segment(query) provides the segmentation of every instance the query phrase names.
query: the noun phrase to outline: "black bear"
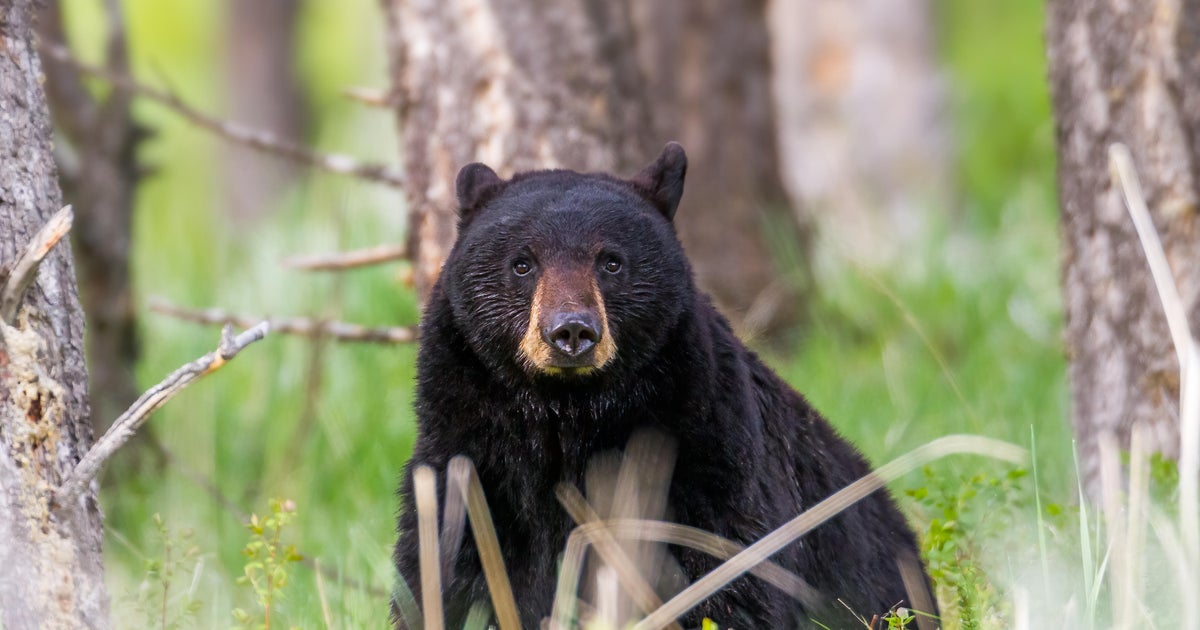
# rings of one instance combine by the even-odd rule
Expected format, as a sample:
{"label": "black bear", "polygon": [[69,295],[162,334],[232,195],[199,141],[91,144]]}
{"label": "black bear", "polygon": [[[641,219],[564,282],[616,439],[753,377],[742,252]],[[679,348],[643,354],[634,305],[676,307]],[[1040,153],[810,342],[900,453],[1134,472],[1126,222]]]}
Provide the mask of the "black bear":
{"label": "black bear", "polygon": [[[666,498],[671,519],[748,545],[870,471],[866,462],[811,406],[736,338],[727,322],[697,288],[672,222],[683,192],[687,156],[675,142],[633,179],[563,170],[525,172],[504,181],[488,166],[473,163],[460,170],[456,185],[460,216],[458,238],[428,299],[421,326],[416,403],[419,435],[399,493],[404,497],[394,559],[400,575],[416,593],[420,585],[411,466],[427,463],[444,479],[448,460],[461,453],[473,460],[490,506],[524,628],[536,628],[552,609],[559,555],[574,524],[554,496],[560,481],[581,486],[591,456],[621,448],[635,431],[647,427],[674,439],[679,455]],[[850,624],[849,610],[868,619],[899,605],[911,606],[897,561],[902,558],[919,569],[915,537],[885,491],[878,491],[772,557],[776,563],[800,576],[821,595],[821,602],[802,604],[752,575],[737,580],[680,620],[691,627],[707,616],[726,628],[793,628],[816,620],[834,628]],[[461,619],[469,602],[486,601],[489,594],[474,545],[463,543],[444,591],[448,615]],[[671,553],[684,580],[696,580],[719,563],[702,553],[671,547]]]}

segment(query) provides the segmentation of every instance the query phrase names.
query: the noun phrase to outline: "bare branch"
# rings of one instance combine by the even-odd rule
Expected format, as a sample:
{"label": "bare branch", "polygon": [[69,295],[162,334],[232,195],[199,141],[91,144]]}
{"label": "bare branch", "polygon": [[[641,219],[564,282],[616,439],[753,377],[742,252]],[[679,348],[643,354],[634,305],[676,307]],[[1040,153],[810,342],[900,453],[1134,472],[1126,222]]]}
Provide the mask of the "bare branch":
{"label": "bare branch", "polygon": [[342,90],[342,94],[348,98],[366,106],[390,109],[395,107],[400,102],[394,92],[371,88],[357,87],[347,87]]}
{"label": "bare branch", "polygon": [[71,229],[74,217],[72,206],[67,205],[52,216],[47,222],[35,235],[16,261],[0,292],[0,320],[9,323],[13,322],[26,291],[36,276],[37,270],[41,262],[49,252]]}
{"label": "bare branch", "polygon": [[119,87],[166,106],[194,124],[232,141],[268,153],[276,155],[332,173],[351,176],[398,187],[403,185],[403,178],[394,168],[384,165],[363,163],[352,157],[340,154],[321,153],[307,147],[281,139],[270,133],[230,121],[225,121],[200,111],[184,101],[172,92],[140,83],[128,75],[91,65],[76,59],[68,49],[62,46],[43,44],[40,49],[47,57],[74,67],[83,73],[103,79]]}
{"label": "bare branch", "polygon": [[197,379],[220,368],[247,346],[264,338],[269,330],[268,322],[262,322],[235,337],[232,326],[227,325],[223,330],[221,340],[217,349],[181,367],[138,398],[129,409],[114,421],[109,429],[86,454],[62,483],[56,493],[55,504],[60,507],[70,504],[97,474],[100,468],[121,446],[125,444],[146,421],[152,413]]}
{"label": "bare branch", "polygon": [[338,271],[408,259],[408,249],[403,245],[382,245],[374,247],[326,254],[300,255],[289,257],[281,261],[284,266],[295,269],[310,271]]}
{"label": "bare branch", "polygon": [[270,324],[271,332],[309,337],[325,336],[341,341],[395,344],[416,341],[416,330],[412,327],[369,327],[343,322],[317,320],[309,318],[265,318],[233,314],[217,308],[203,309],[191,309],[171,304],[161,300],[151,300],[150,309],[157,313],[200,324],[219,325],[231,324],[244,327],[254,322],[265,321]]}

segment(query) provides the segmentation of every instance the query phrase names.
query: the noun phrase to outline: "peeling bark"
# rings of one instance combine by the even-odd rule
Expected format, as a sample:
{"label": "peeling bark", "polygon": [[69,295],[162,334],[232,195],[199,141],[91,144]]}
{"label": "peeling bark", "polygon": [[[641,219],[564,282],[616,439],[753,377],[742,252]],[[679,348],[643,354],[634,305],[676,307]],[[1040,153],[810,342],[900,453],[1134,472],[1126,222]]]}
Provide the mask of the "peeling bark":
{"label": "peeling bark", "polygon": [[[77,502],[52,512],[52,492],[92,442],[83,347],[83,324],[69,248],[60,244],[44,259],[13,323],[0,322],[0,568],[0,625],[11,630],[30,628],[108,628],[108,603],[101,556],[101,516],[93,487]],[[0,237],[0,269],[9,267],[32,236],[62,204],[51,146],[51,128],[41,87],[42,69],[34,48],[31,26],[34,3],[29,0],[4,0],[0,2],[0,30],[5,50],[0,56],[0,156]]]}
{"label": "peeling bark", "polygon": [[1047,41],[1058,150],[1066,341],[1072,402],[1071,419],[1080,447],[1080,470],[1088,496],[1099,498],[1099,444],[1108,434],[1116,437],[1123,448],[1129,448],[1131,429],[1139,421],[1148,425],[1151,448],[1173,458],[1179,455],[1179,368],[1163,312],[1134,229],[1108,167],[1107,146],[1119,141],[1131,149],[1157,230],[1161,238],[1194,333],[1200,330],[1200,233],[1197,226],[1200,174],[1200,0],[1163,0],[1098,4],[1082,0],[1052,0],[1048,5]]}
{"label": "peeling bark", "polygon": [[554,3],[523,0],[382,0],[393,19],[389,38],[407,181],[405,188],[410,216],[408,242],[415,264],[415,285],[424,300],[455,237],[454,177],[461,166],[476,161],[487,163],[503,175],[530,169],[565,167],[583,171],[631,172],[655,154],[646,139],[648,115],[640,92],[630,90],[638,83],[620,75],[619,69],[636,66],[631,49],[612,44],[625,36],[618,21],[608,21],[598,29],[595,19],[621,9],[601,0],[568,0]]}

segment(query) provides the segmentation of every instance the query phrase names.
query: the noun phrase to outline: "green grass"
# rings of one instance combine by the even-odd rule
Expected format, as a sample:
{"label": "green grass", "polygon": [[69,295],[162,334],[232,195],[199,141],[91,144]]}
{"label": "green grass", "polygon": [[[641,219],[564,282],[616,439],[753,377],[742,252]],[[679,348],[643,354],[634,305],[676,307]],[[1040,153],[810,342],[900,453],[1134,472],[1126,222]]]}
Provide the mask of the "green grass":
{"label": "green grass", "polygon": [[[946,60],[955,129],[960,204],[952,211],[931,211],[929,234],[888,270],[866,270],[836,258],[819,270],[820,293],[810,302],[811,323],[793,346],[761,348],[767,359],[877,465],[946,433],[976,433],[1036,448],[1029,472],[962,456],[938,462],[893,484],[893,491],[924,534],[926,553],[951,627],[1008,627],[1022,587],[1039,619],[1052,626],[1071,600],[1091,619],[1107,619],[1106,551],[1100,514],[1079,510],[1067,415],[1053,176],[1053,141],[1044,70],[1040,2],[937,2],[940,49]],[[271,497],[291,498],[298,507],[288,535],[300,553],[326,567],[325,598],[336,627],[384,627],[392,575],[396,482],[413,443],[414,347],[321,344],[275,334],[171,402],[147,425],[178,461],[151,475],[122,480],[102,490],[109,530],[106,551],[118,625],[139,625],[139,612],[122,598],[141,589],[148,561],[162,556],[164,533],[153,516],[160,513],[169,532],[193,530],[188,542],[200,551],[188,578],[198,627],[229,627],[234,608],[253,609],[254,592],[235,583],[244,570],[247,533],[240,515],[221,506],[187,471],[209,480],[242,512],[266,515]],[[323,175],[305,177],[260,224],[230,226],[218,200],[220,143],[157,106],[140,102],[137,116],[157,131],[141,158],[159,170],[139,191],[133,254],[137,305],[144,342],[137,380],[147,387],[179,365],[215,347],[218,331],[156,316],[144,307],[151,295],[189,306],[218,306],[240,312],[283,315],[312,314],[377,325],[416,323],[417,304],[389,266],[336,277],[285,271],[277,261],[287,255],[399,242],[404,236],[403,200],[391,190]],[[311,143],[374,160],[398,161],[391,114],[365,109],[336,95],[343,86],[386,86],[377,2],[307,3],[300,28],[301,68],[312,114]],[[217,3],[132,0],[126,3],[137,74],[156,83],[164,73],[183,97],[204,109],[220,111]],[[315,573],[302,565],[290,569],[286,595],[274,613],[299,628],[325,627]],[[68,1],[73,36],[94,56],[99,51],[94,1]],[[1150,591],[1170,595],[1169,585]]]}

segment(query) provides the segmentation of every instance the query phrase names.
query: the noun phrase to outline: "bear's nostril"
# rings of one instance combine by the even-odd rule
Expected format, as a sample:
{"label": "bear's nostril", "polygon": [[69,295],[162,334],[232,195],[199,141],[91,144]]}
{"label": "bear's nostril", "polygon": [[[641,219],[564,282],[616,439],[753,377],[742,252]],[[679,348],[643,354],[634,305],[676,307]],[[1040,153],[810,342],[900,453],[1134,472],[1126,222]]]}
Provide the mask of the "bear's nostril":
{"label": "bear's nostril", "polygon": [[547,336],[551,344],[568,356],[577,357],[588,351],[598,343],[600,335],[591,317],[578,314],[571,314],[564,317],[554,318],[557,320],[553,326]]}

